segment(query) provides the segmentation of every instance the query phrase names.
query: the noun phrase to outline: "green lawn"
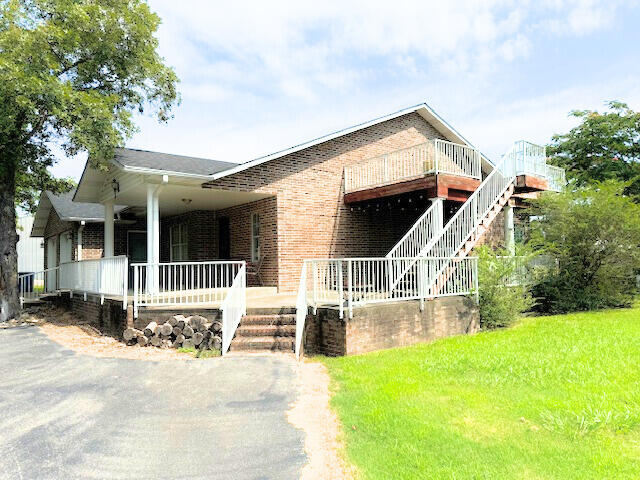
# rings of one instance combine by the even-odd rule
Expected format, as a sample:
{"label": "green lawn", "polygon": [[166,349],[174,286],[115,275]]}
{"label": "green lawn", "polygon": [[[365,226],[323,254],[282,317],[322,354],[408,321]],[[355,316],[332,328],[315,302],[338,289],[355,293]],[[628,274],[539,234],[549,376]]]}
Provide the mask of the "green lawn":
{"label": "green lawn", "polygon": [[640,478],[640,308],[525,319],[510,329],[446,339],[433,343],[351,357],[323,359],[329,369],[335,393],[332,402],[343,424],[347,457],[367,479],[435,478],[440,479],[583,479]]}

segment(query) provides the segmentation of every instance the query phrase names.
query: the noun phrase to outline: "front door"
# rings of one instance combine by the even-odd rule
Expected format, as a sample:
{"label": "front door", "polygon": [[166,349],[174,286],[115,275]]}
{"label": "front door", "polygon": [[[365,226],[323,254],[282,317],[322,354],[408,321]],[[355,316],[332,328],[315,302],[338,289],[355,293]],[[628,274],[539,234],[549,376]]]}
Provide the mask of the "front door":
{"label": "front door", "polygon": [[229,217],[219,217],[218,220],[218,258],[225,260],[230,259],[231,255],[230,250],[230,236]]}
{"label": "front door", "polygon": [[[135,263],[147,263],[147,236],[145,231],[129,231],[127,241],[127,256],[130,264]],[[133,268],[129,268],[129,275],[128,282],[130,288],[133,289],[134,285],[134,277]],[[140,279],[140,281],[144,281],[144,279]]]}
{"label": "front door", "polygon": [[72,236],[71,232],[67,232],[60,235],[59,239],[60,251],[60,263],[66,263],[72,261],[72,256],[73,245]]}

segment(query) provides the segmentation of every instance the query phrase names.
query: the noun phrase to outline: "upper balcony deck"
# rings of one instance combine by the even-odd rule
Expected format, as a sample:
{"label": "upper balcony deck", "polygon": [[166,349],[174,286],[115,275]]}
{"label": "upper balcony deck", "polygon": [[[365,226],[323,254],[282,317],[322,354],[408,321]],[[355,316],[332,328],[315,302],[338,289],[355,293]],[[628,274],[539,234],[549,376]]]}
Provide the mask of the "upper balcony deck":
{"label": "upper balcony deck", "polygon": [[[372,158],[355,165],[344,167],[345,193],[344,203],[350,203],[404,193],[417,190],[426,190],[430,197],[439,197],[457,201],[464,201],[482,183],[482,156],[479,151],[471,147],[442,140],[437,139],[409,147]],[[515,143],[508,155],[513,156],[518,176],[516,188],[523,192],[547,190],[560,190],[565,183],[564,170],[546,163],[545,148],[522,140]]]}

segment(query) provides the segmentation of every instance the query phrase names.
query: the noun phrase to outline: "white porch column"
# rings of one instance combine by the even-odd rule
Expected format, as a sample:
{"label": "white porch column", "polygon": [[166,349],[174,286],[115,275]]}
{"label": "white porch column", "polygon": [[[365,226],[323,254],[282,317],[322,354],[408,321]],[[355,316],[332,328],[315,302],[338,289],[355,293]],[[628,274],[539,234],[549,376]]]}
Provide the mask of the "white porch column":
{"label": "white porch column", "polygon": [[159,205],[159,195],[160,185],[147,184],[147,263],[152,264],[146,268],[147,292],[154,293],[159,290],[159,266],[157,265],[160,261],[160,228]]}
{"label": "white porch column", "polygon": [[504,224],[505,246],[510,255],[515,255],[515,246],[514,223],[514,216],[513,207],[508,204],[504,206]]}
{"label": "white porch column", "polygon": [[104,235],[104,257],[114,257],[114,206],[113,202],[108,202],[104,204],[105,210]]}
{"label": "white porch column", "polygon": [[77,250],[76,259],[77,261],[81,261],[83,256],[83,231],[85,227],[85,221],[83,220],[80,225],[77,232]]}

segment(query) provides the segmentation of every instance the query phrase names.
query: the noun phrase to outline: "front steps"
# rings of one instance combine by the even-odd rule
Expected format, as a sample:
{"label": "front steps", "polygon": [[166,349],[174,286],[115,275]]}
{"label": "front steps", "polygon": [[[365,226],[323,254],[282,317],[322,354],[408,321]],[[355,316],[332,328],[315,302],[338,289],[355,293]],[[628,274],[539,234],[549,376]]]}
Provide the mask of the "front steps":
{"label": "front steps", "polygon": [[286,308],[268,309],[250,309],[240,322],[230,346],[230,352],[272,352],[276,351],[290,353],[295,352],[296,317],[294,308]]}

